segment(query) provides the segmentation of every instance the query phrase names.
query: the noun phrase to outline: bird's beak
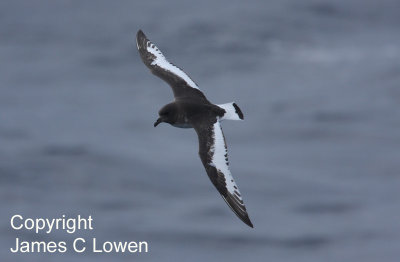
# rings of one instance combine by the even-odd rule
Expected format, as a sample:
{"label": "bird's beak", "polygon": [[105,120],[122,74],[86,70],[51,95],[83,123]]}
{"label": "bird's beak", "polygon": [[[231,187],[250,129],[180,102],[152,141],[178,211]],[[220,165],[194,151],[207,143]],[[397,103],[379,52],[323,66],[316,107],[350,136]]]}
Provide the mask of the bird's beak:
{"label": "bird's beak", "polygon": [[158,118],[156,122],[154,123],[154,127],[155,127],[162,122],[163,122],[161,118],[162,117]]}

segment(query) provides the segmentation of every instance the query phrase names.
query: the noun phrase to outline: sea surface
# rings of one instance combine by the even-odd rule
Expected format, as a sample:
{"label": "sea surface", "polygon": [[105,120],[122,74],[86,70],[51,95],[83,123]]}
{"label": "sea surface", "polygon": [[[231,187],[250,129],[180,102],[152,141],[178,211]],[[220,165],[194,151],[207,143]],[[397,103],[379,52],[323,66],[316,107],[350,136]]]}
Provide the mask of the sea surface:
{"label": "sea surface", "polygon": [[[229,1],[22,1],[2,0],[0,7],[0,261],[252,261],[397,262],[400,256],[400,3],[396,0],[353,0],[319,1],[315,0]],[[212,102],[219,104],[234,101],[240,106],[246,121],[225,121],[223,127],[228,144],[231,171],[240,189],[255,229],[248,228],[231,212],[210,182],[198,157],[198,142],[194,130],[174,128],[165,124],[153,127],[159,108],[173,100],[172,92],[166,83],[151,74],[141,61],[135,46],[135,33],[141,28],[170,60],[188,73]],[[29,241],[71,241],[79,236],[88,240],[94,237],[99,241],[148,241],[149,253],[97,254],[86,252],[12,254],[9,249],[14,245],[16,237]],[[29,217],[54,218],[92,215],[94,229],[69,234],[61,230],[48,234],[12,230],[9,219],[16,214]]]}

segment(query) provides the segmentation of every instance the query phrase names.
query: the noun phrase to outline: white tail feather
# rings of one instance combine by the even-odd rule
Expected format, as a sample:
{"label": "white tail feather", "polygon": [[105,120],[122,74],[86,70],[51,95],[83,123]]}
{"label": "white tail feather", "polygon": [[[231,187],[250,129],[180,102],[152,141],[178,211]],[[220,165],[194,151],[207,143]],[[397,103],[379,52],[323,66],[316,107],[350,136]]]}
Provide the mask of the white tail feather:
{"label": "white tail feather", "polygon": [[243,120],[243,114],[238,106],[233,102],[230,102],[232,103],[228,103],[219,105],[217,105],[221,108],[225,110],[225,114],[219,119],[222,120]]}

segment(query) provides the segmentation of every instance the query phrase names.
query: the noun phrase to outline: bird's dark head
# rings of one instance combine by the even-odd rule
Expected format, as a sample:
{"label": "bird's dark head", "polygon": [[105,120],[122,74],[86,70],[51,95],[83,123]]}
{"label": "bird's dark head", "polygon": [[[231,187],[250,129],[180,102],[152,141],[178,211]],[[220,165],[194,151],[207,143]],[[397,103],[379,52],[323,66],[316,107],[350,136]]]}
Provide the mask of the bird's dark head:
{"label": "bird's dark head", "polygon": [[176,123],[177,115],[177,110],[176,105],[175,103],[171,103],[166,105],[162,108],[159,111],[159,117],[155,123],[154,122],[154,127],[163,122],[167,123],[172,124]]}

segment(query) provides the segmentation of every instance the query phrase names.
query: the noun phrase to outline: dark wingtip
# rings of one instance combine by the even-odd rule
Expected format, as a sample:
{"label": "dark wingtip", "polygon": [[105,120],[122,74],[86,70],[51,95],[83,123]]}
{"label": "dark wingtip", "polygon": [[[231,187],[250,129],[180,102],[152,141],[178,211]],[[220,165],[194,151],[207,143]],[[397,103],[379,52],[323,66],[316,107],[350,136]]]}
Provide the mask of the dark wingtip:
{"label": "dark wingtip", "polygon": [[148,40],[146,36],[143,32],[142,30],[138,30],[137,34],[136,35],[136,41],[137,47],[139,50],[144,48],[146,44],[146,43]]}
{"label": "dark wingtip", "polygon": [[254,227],[249,217],[245,207],[239,208],[239,207],[233,196],[228,193],[226,196],[221,195],[222,197],[231,209],[236,215],[239,219],[247,225],[252,228],[254,228]]}
{"label": "dark wingtip", "polygon": [[235,109],[235,111],[238,115],[241,120],[245,119],[244,118],[244,116],[241,110],[237,105],[236,103],[233,103],[233,105]]}
{"label": "dark wingtip", "polygon": [[249,223],[246,223],[249,227],[254,228],[254,227],[251,221],[250,222],[250,218],[248,222]]}
{"label": "dark wingtip", "polygon": [[142,37],[146,38],[146,37],[142,30],[140,28],[137,33],[137,38],[141,38]]}
{"label": "dark wingtip", "polygon": [[250,220],[250,219],[246,213],[246,216],[244,217],[240,216],[239,218],[247,225],[252,228],[254,228],[254,227],[251,221]]}

